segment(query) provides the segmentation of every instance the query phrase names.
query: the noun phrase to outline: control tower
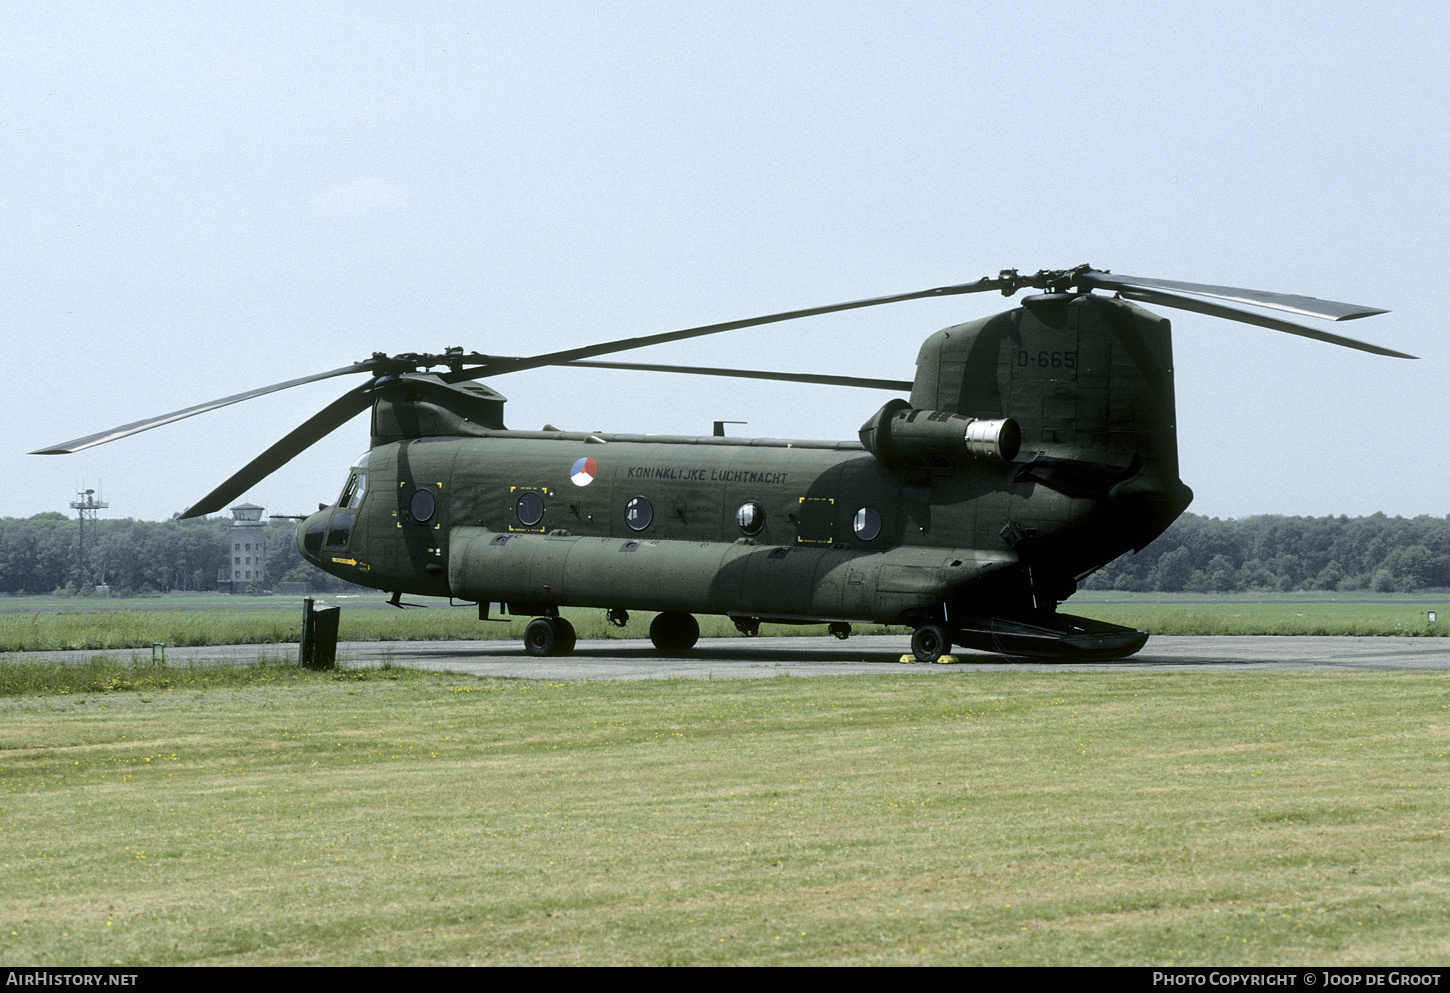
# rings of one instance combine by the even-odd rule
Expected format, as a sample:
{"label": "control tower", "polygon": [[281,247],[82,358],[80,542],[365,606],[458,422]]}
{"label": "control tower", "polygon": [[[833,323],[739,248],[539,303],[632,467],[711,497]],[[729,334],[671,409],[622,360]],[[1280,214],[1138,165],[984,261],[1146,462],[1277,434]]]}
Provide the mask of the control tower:
{"label": "control tower", "polygon": [[261,520],[265,507],[251,504],[243,504],[229,508],[234,516],[229,536],[231,546],[229,567],[220,571],[218,591],[243,595],[254,582],[260,587],[265,581],[265,523]]}

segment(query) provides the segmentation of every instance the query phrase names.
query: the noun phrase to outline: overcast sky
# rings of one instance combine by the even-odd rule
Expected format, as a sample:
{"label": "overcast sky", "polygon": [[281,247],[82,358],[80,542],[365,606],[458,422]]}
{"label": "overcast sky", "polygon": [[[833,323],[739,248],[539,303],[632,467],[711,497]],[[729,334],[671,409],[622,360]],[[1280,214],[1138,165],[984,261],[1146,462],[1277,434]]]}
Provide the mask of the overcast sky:
{"label": "overcast sky", "polygon": [[[1450,514],[1445,281],[1450,163],[1450,3],[1310,3],[573,3],[7,4],[0,13],[0,324],[10,376],[0,477],[0,517],[67,511],[78,484],[103,490],[111,517],[164,518],[187,507],[354,382],[336,379],[226,409],[68,457],[22,453],[195,402],[347,364],[376,352],[466,350],[520,354],[972,279],[1008,267],[1031,270],[1089,263],[1118,272],[1298,293],[1388,308],[1393,313],[1332,328],[1423,357],[1417,362],[1384,358],[1172,310],[1183,474],[1200,514]],[[713,419],[749,421],[738,433],[846,440],[890,393],[629,373],[541,370],[488,381],[507,397],[510,427],[709,434]],[[1012,305],[989,294],[853,312],[667,346],[617,358],[910,378],[922,337]],[[334,498],[369,434],[364,415],[246,494],[273,513],[302,513]]]}

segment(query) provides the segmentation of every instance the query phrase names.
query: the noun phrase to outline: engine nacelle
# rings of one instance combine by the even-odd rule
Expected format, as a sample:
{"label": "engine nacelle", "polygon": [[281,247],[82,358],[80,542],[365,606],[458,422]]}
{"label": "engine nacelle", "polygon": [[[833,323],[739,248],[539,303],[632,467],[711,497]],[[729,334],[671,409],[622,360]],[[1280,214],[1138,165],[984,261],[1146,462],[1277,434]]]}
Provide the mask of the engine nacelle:
{"label": "engine nacelle", "polygon": [[859,436],[865,448],[887,468],[893,470],[921,470],[946,469],[955,464],[981,459],[1010,462],[1017,455],[1021,442],[1021,431],[1014,419],[983,420],[948,412],[914,409],[904,400],[892,399],[861,427]]}

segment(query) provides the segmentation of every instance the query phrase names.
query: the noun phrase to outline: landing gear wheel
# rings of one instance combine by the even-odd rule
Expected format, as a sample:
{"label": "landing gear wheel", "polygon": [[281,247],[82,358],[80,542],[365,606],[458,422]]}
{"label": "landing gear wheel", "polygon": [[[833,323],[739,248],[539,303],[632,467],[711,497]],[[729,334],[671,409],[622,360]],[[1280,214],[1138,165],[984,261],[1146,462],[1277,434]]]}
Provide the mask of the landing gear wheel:
{"label": "landing gear wheel", "polygon": [[539,617],[528,623],[524,633],[524,644],[528,654],[538,657],[565,656],[572,654],[576,640],[575,630],[570,622],[562,618]]}
{"label": "landing gear wheel", "polygon": [[699,636],[699,625],[691,614],[674,611],[667,611],[656,616],[650,626],[650,639],[660,652],[675,653],[684,653],[695,645]]}
{"label": "landing gear wheel", "polygon": [[574,652],[576,641],[576,631],[571,622],[564,618],[553,618],[556,630],[554,650],[554,656],[570,656]]}
{"label": "landing gear wheel", "polygon": [[911,645],[913,654],[918,661],[924,663],[935,663],[950,650],[951,641],[945,629],[939,624],[926,624],[917,628],[912,637]]}
{"label": "landing gear wheel", "polygon": [[527,625],[524,634],[524,644],[528,654],[539,657],[547,657],[553,654],[557,633],[551,618],[536,618]]}

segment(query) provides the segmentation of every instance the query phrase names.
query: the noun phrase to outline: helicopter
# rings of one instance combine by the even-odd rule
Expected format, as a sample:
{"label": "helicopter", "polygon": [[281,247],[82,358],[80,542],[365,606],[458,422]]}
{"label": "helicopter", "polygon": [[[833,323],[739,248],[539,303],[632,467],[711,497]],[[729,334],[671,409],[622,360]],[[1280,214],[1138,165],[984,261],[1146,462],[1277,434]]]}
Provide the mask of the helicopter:
{"label": "helicopter", "polygon": [[[217,512],[324,436],[371,406],[370,448],[350,468],[338,499],[300,521],[297,542],[303,557],[333,575],[393,594],[449,597],[476,604],[479,615],[527,616],[524,649],[534,656],[570,655],[577,636],[561,607],[601,608],[621,627],[632,610],[657,612],[649,636],[661,653],[686,653],[699,638],[698,614],[726,615],[748,636],[763,623],[822,624],[843,639],[858,622],[909,626],[914,658],[935,663],[955,646],[1019,657],[1110,661],[1133,655],[1148,641],[1145,632],[1058,612],[1084,578],[1128,551],[1141,551],[1186,510],[1194,494],[1179,478],[1170,323],[1140,302],[1211,315],[1385,356],[1416,357],[1245,308],[1241,304],[1339,322],[1388,311],[1289,294],[1121,275],[1082,265],[1027,274],[1012,269],[965,283],[616,340],[524,357],[464,352],[377,354],[354,364],[241,393],[31,452],[66,454],[289,387],[349,374],[369,377],[299,426],[183,513],[185,519]],[[848,441],[724,437],[723,421],[709,437],[511,429],[504,426],[504,396],[478,380],[552,365],[761,379],[896,392]],[[914,300],[990,291],[1009,296],[1035,289],[1010,311],[939,330],[921,344],[913,381],[752,370],[597,361],[597,356],[800,318]]]}

